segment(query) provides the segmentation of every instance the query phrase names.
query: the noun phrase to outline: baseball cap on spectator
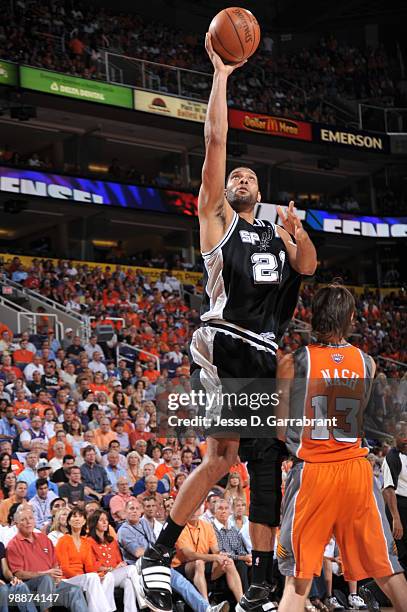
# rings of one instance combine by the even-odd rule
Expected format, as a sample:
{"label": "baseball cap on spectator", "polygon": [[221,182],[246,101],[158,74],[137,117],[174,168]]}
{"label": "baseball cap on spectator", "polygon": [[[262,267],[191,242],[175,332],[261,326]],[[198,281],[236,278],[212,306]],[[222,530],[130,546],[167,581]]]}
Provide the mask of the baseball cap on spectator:
{"label": "baseball cap on spectator", "polygon": [[222,497],[222,494],[219,489],[215,490],[216,489],[211,489],[213,490],[210,490],[206,498],[206,501],[210,501],[210,500],[213,496]]}
{"label": "baseball cap on spectator", "polygon": [[162,452],[169,451],[167,450],[172,451],[175,450],[170,446],[166,446],[162,448]]}
{"label": "baseball cap on spectator", "polygon": [[115,387],[122,386],[122,382],[117,380],[113,382],[112,386]]}
{"label": "baseball cap on spectator", "polygon": [[47,459],[43,458],[37,462],[36,467],[37,472],[40,470],[47,469],[51,469],[51,467]]}
{"label": "baseball cap on spectator", "polygon": [[73,332],[73,328],[66,328],[65,331],[65,333],[68,333]]}
{"label": "baseball cap on spectator", "polygon": [[89,394],[93,393],[93,391],[89,389],[87,390],[85,390],[82,395],[83,397],[83,399],[86,399],[87,398]]}

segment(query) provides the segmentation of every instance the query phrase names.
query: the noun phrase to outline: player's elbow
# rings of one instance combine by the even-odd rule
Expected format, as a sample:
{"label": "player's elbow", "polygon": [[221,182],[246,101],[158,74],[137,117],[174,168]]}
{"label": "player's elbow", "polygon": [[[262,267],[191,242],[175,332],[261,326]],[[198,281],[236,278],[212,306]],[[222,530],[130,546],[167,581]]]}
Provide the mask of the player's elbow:
{"label": "player's elbow", "polygon": [[310,263],[304,262],[302,263],[297,266],[297,272],[300,274],[308,276],[313,276],[315,273],[317,267],[317,263],[316,261],[314,262],[308,262]]}
{"label": "player's elbow", "polygon": [[226,133],[224,134],[220,133],[219,130],[209,127],[205,132],[205,143],[206,149],[213,148],[222,147],[226,147],[227,143],[227,137]]}

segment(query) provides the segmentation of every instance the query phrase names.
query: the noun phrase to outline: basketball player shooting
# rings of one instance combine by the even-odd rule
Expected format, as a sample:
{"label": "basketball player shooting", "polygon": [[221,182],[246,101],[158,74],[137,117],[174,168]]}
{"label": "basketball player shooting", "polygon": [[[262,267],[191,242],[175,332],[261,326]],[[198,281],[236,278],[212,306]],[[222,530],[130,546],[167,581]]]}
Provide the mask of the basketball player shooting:
{"label": "basketball player shooting", "polygon": [[[201,313],[202,326],[194,333],[191,345],[193,379],[198,379],[205,389],[217,387],[222,379],[271,379],[275,377],[277,343],[286,329],[295,309],[302,275],[313,275],[317,265],[316,250],[290,202],[286,216],[278,209],[283,228],[254,219],[254,207],[261,198],[256,173],[248,167],[236,167],[228,176],[225,189],[227,126],[227,85],[229,76],[245,62],[227,66],[212,48],[211,35],[207,33],[205,47],[214,68],[214,75],[205,124],[205,139],[206,153],[198,202],[201,249],[205,265],[205,288]],[[202,464],[188,478],[179,493],[172,511],[155,545],[148,549],[137,564],[144,597],[152,611],[168,611],[172,609],[169,568],[175,544],[186,523],[206,497],[211,488],[223,477],[238,460],[238,452],[248,466],[251,482],[250,531],[253,547],[252,584],[238,605],[236,610],[257,612],[273,609],[266,581],[271,572],[275,530],[279,523],[281,496],[281,444],[277,439],[245,440],[239,451],[240,435],[221,436],[209,435],[207,453]]]}
{"label": "basketball player shooting", "polygon": [[[334,534],[339,548],[346,580],[355,582],[372,577],[391,601],[396,612],[405,612],[407,604],[407,585],[402,568],[395,553],[395,544],[385,512],[383,497],[373,477],[371,465],[367,459],[368,448],[362,446],[360,434],[364,410],[370,394],[375,371],[375,363],[371,357],[346,341],[355,311],[355,302],[351,293],[342,285],[333,284],[318,290],[314,297],[312,307],[312,328],[318,342],[302,348],[280,360],[278,367],[278,383],[281,393],[280,412],[296,420],[305,416],[310,420],[318,414],[321,419],[336,419],[337,424],[298,427],[290,426],[286,432],[286,443],[290,452],[296,459],[287,479],[283,504],[281,528],[277,553],[280,572],[287,577],[283,597],[278,608],[279,612],[303,612],[306,598],[313,578],[321,573],[325,546]],[[370,610],[376,608],[366,599]],[[362,593],[370,596],[366,588]]]}

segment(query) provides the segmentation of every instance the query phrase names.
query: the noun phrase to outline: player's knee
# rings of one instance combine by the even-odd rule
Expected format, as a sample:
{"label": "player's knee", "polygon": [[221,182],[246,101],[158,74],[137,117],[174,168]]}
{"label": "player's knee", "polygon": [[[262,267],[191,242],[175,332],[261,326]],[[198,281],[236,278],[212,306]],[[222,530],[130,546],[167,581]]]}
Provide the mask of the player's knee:
{"label": "player's knee", "polygon": [[206,470],[211,477],[215,483],[227,474],[230,468],[233,463],[229,465],[229,463],[224,456],[212,456],[207,458],[203,465],[202,469],[206,469]]}

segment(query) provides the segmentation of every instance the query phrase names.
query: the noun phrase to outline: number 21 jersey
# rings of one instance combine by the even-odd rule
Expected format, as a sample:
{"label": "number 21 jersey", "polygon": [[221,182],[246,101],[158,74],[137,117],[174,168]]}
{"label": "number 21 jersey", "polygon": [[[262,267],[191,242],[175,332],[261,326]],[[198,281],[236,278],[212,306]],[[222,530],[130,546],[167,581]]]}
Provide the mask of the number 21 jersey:
{"label": "number 21 jersey", "polygon": [[204,291],[201,312],[201,320],[208,323],[212,320],[229,322],[255,333],[265,335],[271,340],[279,341],[292,317],[296,306],[302,277],[290,266],[285,244],[278,234],[278,229],[274,224],[256,219],[252,225],[235,213],[232,222],[220,243],[210,251],[202,254],[204,261]]}

